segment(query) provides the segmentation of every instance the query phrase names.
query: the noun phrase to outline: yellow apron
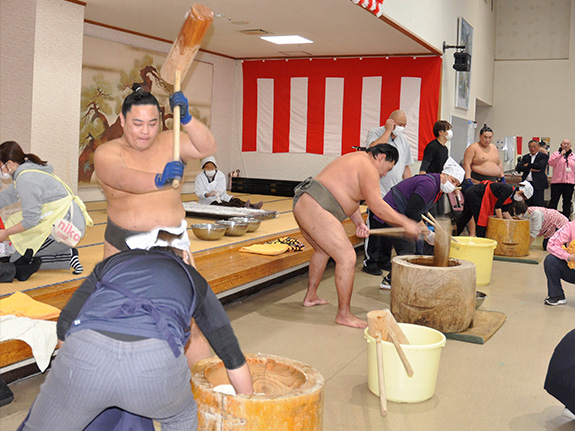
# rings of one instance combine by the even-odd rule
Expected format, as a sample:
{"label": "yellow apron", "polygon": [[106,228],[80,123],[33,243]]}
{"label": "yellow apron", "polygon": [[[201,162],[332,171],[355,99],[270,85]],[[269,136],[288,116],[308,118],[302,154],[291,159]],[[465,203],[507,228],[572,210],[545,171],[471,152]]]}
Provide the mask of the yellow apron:
{"label": "yellow apron", "polygon": [[[87,211],[84,203],[79,197],[74,195],[66,184],[55,175],[38,170],[26,170],[19,175],[21,175],[27,172],[39,172],[51,176],[62,184],[69,194],[65,197],[56,201],[46,203],[42,205],[40,222],[35,226],[17,234],[10,235],[10,239],[18,253],[23,255],[28,248],[32,249],[34,256],[51,233],[56,220],[64,217],[70,208],[71,202],[74,201],[78,204],[86,220],[86,226],[92,226],[93,222]],[[21,211],[10,216],[5,224],[7,229],[21,222],[23,218]]]}

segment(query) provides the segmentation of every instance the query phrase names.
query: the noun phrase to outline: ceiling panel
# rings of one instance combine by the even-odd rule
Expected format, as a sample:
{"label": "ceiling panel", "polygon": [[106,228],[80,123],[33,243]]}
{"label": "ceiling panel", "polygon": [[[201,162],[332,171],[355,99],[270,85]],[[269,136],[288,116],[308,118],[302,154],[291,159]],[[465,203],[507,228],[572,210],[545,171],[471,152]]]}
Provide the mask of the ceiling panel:
{"label": "ceiling panel", "polygon": [[[205,50],[234,58],[271,58],[291,56],[357,56],[411,54],[431,54],[430,50],[410,37],[349,0],[206,0],[202,2],[214,11],[216,17],[201,46]],[[180,0],[85,0],[87,4],[85,14],[87,20],[171,41],[175,40],[184,21],[186,13],[193,3]],[[286,35],[297,34],[313,41],[313,44],[291,45],[275,45],[256,36],[241,34],[240,30],[261,29],[275,35]]]}

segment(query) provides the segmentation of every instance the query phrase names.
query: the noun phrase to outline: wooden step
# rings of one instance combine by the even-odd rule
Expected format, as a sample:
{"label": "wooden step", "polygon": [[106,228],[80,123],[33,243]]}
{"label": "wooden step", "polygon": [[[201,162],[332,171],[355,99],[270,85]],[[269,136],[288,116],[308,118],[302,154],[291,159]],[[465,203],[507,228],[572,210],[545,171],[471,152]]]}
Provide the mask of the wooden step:
{"label": "wooden step", "polygon": [[[215,293],[219,294],[285,271],[303,264],[309,263],[314,249],[304,240],[300,231],[296,229],[285,232],[195,253],[194,257],[198,270],[208,282]],[[62,309],[82,282],[76,281],[64,283],[40,288],[24,292],[34,299]],[[305,244],[304,250],[297,252],[287,252],[277,256],[269,256],[238,252],[241,247],[267,242],[286,236],[292,237]],[[21,340],[8,340],[0,343],[0,368],[31,358],[32,354],[31,348]],[[347,234],[354,246],[360,244],[363,240],[355,236],[355,225],[348,219],[343,224]]]}

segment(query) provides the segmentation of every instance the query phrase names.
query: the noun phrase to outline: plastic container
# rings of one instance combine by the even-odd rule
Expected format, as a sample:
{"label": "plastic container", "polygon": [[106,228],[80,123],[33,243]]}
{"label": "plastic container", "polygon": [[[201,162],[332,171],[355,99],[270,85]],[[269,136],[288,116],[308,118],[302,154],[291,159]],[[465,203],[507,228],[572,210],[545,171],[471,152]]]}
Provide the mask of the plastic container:
{"label": "plastic container", "polygon": [[452,241],[451,244],[449,257],[469,261],[476,265],[476,286],[485,286],[490,284],[494,251],[497,246],[497,241],[491,239],[475,237],[457,236],[458,243]]}
{"label": "plastic container", "polygon": [[[445,345],[446,341],[444,334],[434,329],[418,325],[398,323],[411,344],[401,345],[414,371],[413,376],[409,377],[392,342],[382,341],[382,345],[386,398],[390,401],[406,403],[415,403],[425,401],[434,395],[439,367],[439,363],[442,349]],[[369,327],[364,330],[364,337],[368,344],[367,348],[368,358],[368,387],[371,392],[379,397],[376,340],[369,333]]]}

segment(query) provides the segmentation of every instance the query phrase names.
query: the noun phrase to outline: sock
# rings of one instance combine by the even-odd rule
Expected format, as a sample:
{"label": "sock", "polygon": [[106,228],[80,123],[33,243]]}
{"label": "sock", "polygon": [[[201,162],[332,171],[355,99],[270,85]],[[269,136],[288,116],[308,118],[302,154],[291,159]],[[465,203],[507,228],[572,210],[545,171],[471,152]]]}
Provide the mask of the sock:
{"label": "sock", "polygon": [[79,260],[78,254],[78,250],[74,247],[72,250],[72,256],[70,260],[70,267],[72,268],[73,272],[74,275],[78,275],[82,273],[84,269]]}

